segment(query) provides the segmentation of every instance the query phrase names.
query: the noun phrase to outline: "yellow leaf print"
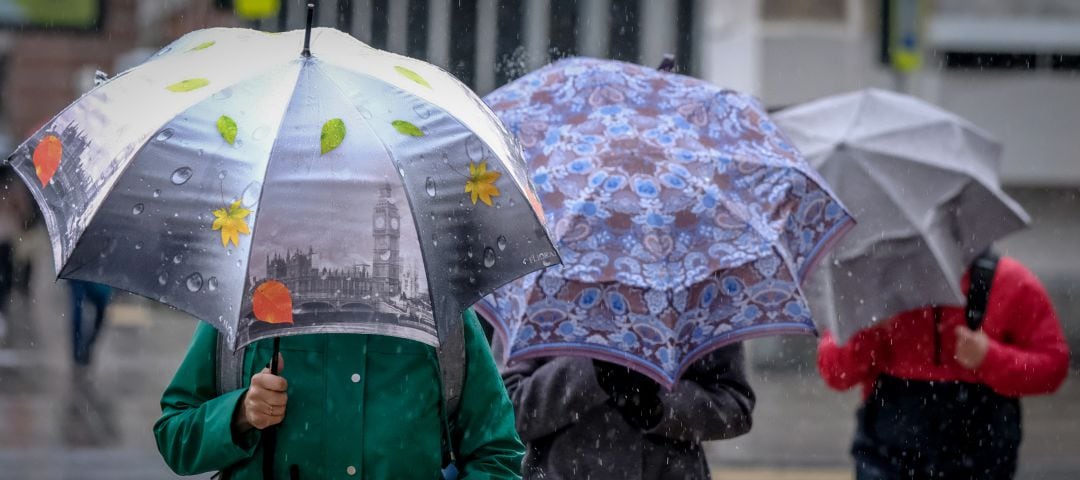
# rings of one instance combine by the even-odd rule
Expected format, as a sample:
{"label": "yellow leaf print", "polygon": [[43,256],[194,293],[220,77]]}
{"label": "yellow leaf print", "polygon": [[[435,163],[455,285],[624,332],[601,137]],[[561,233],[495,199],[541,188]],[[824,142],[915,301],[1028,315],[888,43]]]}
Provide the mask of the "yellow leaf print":
{"label": "yellow leaf print", "polygon": [[478,199],[488,206],[493,206],[491,196],[500,196],[500,192],[495,185],[495,181],[502,175],[498,172],[492,171],[487,171],[486,161],[478,164],[470,162],[469,167],[469,179],[466,183],[465,188],[465,193],[471,193],[471,201],[475,205]]}
{"label": "yellow leaf print", "polygon": [[231,204],[228,208],[217,209],[212,212],[215,218],[211,229],[215,231],[221,230],[221,239],[223,247],[227,247],[230,242],[238,247],[239,245],[239,234],[245,234],[250,235],[250,231],[245,219],[251,212],[249,209],[240,207],[240,200],[238,199]]}

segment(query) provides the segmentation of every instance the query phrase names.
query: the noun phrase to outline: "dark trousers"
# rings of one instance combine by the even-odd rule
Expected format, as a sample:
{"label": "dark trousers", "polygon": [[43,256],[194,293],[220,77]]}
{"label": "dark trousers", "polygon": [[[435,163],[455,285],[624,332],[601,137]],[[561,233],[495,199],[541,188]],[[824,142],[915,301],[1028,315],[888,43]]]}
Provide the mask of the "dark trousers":
{"label": "dark trousers", "polygon": [[1018,448],[1022,437],[1019,401],[996,393],[984,385],[961,382],[929,382],[908,380],[882,375],[875,384],[874,390],[858,414],[858,423],[852,451],[856,466],[856,480],[919,480],[928,479],[967,480],[1011,480],[1015,474]]}
{"label": "dark trousers", "polygon": [[[92,348],[104,324],[106,309],[111,297],[111,291],[108,287],[87,282],[71,281],[70,284],[72,296],[72,333],[74,362],[78,365],[89,365]],[[84,330],[83,303],[88,300],[95,310],[95,314],[92,326],[88,331]]]}

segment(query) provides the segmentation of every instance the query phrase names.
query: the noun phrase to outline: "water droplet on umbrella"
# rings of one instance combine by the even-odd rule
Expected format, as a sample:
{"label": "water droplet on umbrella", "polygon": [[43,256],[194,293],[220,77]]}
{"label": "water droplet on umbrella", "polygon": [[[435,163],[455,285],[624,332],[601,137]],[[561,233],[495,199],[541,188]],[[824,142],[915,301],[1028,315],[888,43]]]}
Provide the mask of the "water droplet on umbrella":
{"label": "water droplet on umbrella", "polygon": [[372,119],[373,115],[371,111],[364,107],[358,107],[357,109],[363,119]]}
{"label": "water droplet on umbrella", "polygon": [[155,191],[154,189],[153,196],[155,198],[159,198],[161,194],[161,190],[160,189],[156,189]]}
{"label": "water droplet on umbrella", "polygon": [[241,205],[248,209],[253,206],[258,202],[261,189],[261,183],[256,181],[250,183],[243,191],[241,195]]}
{"label": "water droplet on umbrella", "polygon": [[470,159],[475,162],[480,162],[483,158],[483,147],[481,141],[475,136],[470,136],[466,141],[466,152],[469,158]]}
{"label": "water droplet on umbrella", "polygon": [[442,155],[442,160],[444,164],[450,164],[448,152],[447,154],[445,151]]}
{"label": "water droplet on umbrella", "polygon": [[379,258],[384,261],[388,261],[389,260],[391,256],[391,252],[389,251],[385,251],[381,253],[380,252]]}
{"label": "water droplet on umbrella", "polygon": [[473,258],[474,254],[472,249],[470,246],[466,251],[468,258]]}
{"label": "water droplet on umbrella", "polygon": [[413,110],[420,118],[425,119],[429,118],[431,115],[431,111],[426,104],[417,104],[413,106]]}
{"label": "water droplet on umbrella", "polygon": [[174,256],[172,260],[174,264],[179,264],[183,261],[183,257],[182,254],[178,254]]}
{"label": "water droplet on umbrella", "polygon": [[497,245],[500,251],[502,251],[506,249],[508,243],[506,238],[505,237],[500,235],[497,239]]}
{"label": "water droplet on umbrella", "polygon": [[164,55],[168,53],[172,50],[172,46],[167,46],[160,50],[160,51],[155,55],[160,56]]}
{"label": "water droplet on umbrella", "polygon": [[171,178],[171,182],[175,185],[182,185],[188,181],[191,177],[193,172],[190,167],[182,167],[177,169],[172,173]]}
{"label": "water droplet on umbrella", "polygon": [[197,292],[202,289],[203,283],[203,277],[197,272],[187,277],[186,281],[186,285],[187,289],[191,292]]}
{"label": "water droplet on umbrella", "polygon": [[476,283],[476,279],[474,276],[470,276],[469,281],[470,284],[474,284]]}
{"label": "water droplet on umbrella", "polygon": [[216,100],[224,100],[230,98],[232,95],[232,88],[225,88],[213,94],[212,98]]}
{"label": "water droplet on umbrella", "polygon": [[226,255],[229,256],[231,256],[231,251],[232,251],[231,249],[227,249],[226,251]]}
{"label": "water droplet on umbrella", "polygon": [[138,215],[142,213],[143,212],[145,207],[143,203],[138,203],[133,206],[132,210],[132,214],[134,215]]}
{"label": "water droplet on umbrella", "polygon": [[433,178],[428,177],[425,184],[428,195],[433,198],[435,197],[437,192],[436,189],[436,184]]}
{"label": "water droplet on umbrella", "polygon": [[169,140],[173,136],[174,132],[172,128],[167,128],[162,130],[155,136],[155,140],[159,142],[163,142]]}
{"label": "water droplet on umbrella", "polygon": [[224,170],[223,170],[219,172],[218,177],[220,179],[225,179],[227,172]]}
{"label": "water droplet on umbrella", "polygon": [[159,275],[158,279],[158,283],[163,286],[167,284],[169,276],[167,272],[163,272]]}
{"label": "water droplet on umbrella", "polygon": [[432,242],[433,246],[437,246],[438,244],[438,242],[437,235],[433,234],[432,237]]}
{"label": "water droplet on umbrella", "polygon": [[217,289],[218,285],[218,280],[217,278],[212,276],[207,281],[207,286],[209,291],[214,291]]}
{"label": "water droplet on umbrella", "polygon": [[483,263],[486,268],[490,268],[494,266],[496,259],[494,250],[490,247],[485,247],[483,257]]}
{"label": "water droplet on umbrella", "polygon": [[141,250],[143,246],[143,243],[141,242],[137,242],[134,244],[134,248],[137,250]]}
{"label": "water droplet on umbrella", "polygon": [[252,133],[251,137],[255,140],[259,140],[265,138],[269,133],[271,129],[267,126],[263,125],[255,129]]}
{"label": "water droplet on umbrella", "polygon": [[508,199],[508,203],[509,207],[515,207],[516,202],[515,201],[513,197],[512,197]]}
{"label": "water droplet on umbrella", "polygon": [[236,262],[236,266],[238,267],[242,267],[242,260],[239,260],[239,258]]}
{"label": "water droplet on umbrella", "polygon": [[547,255],[543,257],[543,261],[542,262],[544,266],[550,266],[555,264],[556,262],[556,258],[558,258],[554,255]]}

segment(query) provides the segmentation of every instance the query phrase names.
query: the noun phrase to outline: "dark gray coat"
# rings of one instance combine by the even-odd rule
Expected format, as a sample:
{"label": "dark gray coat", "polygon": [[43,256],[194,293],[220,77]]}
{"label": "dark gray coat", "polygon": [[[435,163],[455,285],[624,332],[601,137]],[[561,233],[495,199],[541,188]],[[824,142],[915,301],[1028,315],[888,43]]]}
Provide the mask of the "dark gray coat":
{"label": "dark gray coat", "polygon": [[[661,422],[653,429],[643,431],[625,421],[597,381],[591,361],[585,358],[561,357],[519,361],[499,367],[515,410],[517,431],[527,446],[523,469],[524,479],[595,479],[643,480],[662,479],[710,479],[701,442],[735,437],[750,431],[755,397],[745,377],[743,348],[738,344],[717,350],[693,365],[670,393],[662,389],[661,396],[665,411]],[[497,359],[501,359],[503,346],[497,337],[493,347]]]}

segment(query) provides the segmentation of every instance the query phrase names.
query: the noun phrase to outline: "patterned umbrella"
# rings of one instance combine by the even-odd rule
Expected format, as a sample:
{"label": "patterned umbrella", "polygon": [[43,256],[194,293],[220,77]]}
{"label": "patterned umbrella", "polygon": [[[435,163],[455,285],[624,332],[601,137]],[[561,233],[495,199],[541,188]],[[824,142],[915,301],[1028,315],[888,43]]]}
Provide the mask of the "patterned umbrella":
{"label": "patterned umbrella", "polygon": [[786,333],[811,333],[815,330],[798,284],[811,266],[852,222],[845,209],[774,125],[756,99],[691,78],[624,63],[572,58],[544,67],[490,94],[486,99],[523,144],[529,169],[561,251],[564,264],[523,278],[487,297],[478,307],[507,340],[508,360],[557,355],[584,355],[627,365],[670,387],[691,363],[718,347],[752,337]]}
{"label": "patterned umbrella", "polygon": [[929,305],[964,305],[966,300],[959,283],[971,262],[996,240],[1025,227],[1029,217],[1015,201],[1002,191],[998,174],[1001,145],[989,135],[960,117],[911,96],[871,89],[828,97],[784,110],[775,119],[810,160],[835,187],[840,198],[852,206],[859,224],[833,251],[825,267],[818,270],[809,286],[811,306],[841,343],[855,332],[904,311]]}
{"label": "patterned umbrella", "polygon": [[18,148],[8,160],[31,189],[48,222],[59,276],[105,283],[165,302],[217,326],[236,347],[264,337],[321,332],[369,333],[399,336],[437,346],[464,307],[506,282],[559,260],[545,229],[535,194],[530,190],[517,144],[483,103],[452,76],[426,63],[373,49],[334,29],[311,30],[312,50],[301,54],[305,31],[271,34],[243,29],[209,29],[191,33],[164,48],[143,65],[118,75],[76,101]]}

